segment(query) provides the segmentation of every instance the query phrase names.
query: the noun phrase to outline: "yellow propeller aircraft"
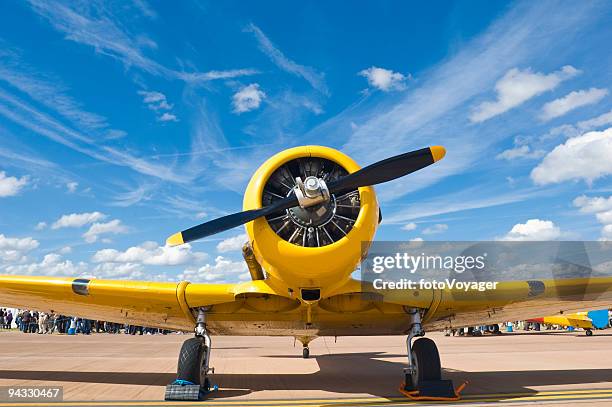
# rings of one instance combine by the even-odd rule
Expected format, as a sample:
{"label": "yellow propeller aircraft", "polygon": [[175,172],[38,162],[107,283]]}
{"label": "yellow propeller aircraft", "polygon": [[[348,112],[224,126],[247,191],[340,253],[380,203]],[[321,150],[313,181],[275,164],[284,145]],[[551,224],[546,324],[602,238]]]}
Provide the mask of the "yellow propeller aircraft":
{"label": "yellow propeller aircraft", "polygon": [[496,290],[486,295],[456,296],[448,289],[421,290],[413,295],[381,297],[364,295],[361,282],[350,277],[367,253],[361,244],[373,240],[381,216],[373,186],[398,178],[433,164],[446,156],[444,147],[435,146],[395,156],[360,169],[357,163],[340,151],[320,146],[302,146],[283,151],[268,159],[253,175],[244,194],[243,211],[204,223],[171,236],[166,244],[179,245],[245,224],[248,237],[243,252],[252,280],[235,284],[205,284],[182,281],[177,283],[23,276],[0,276],[0,304],[95,319],[194,332],[196,336],[184,342],[179,359],[177,378],[209,388],[211,335],[270,335],[295,337],[303,343],[303,356],[308,358],[310,341],[319,336],[376,335],[407,335],[408,366],[405,370],[406,389],[415,389],[419,382],[441,380],[440,358],[435,344],[430,338],[418,338],[428,330],[490,324],[589,308],[606,307],[612,303],[612,278],[583,278],[559,280],[499,282]]}
{"label": "yellow propeller aircraft", "polygon": [[584,329],[586,336],[592,336],[594,327],[592,319],[588,316],[588,312],[583,311],[566,315],[558,315],[539,318],[533,318],[526,320],[529,322],[534,322],[542,324],[558,325],[567,328],[567,327],[580,328]]}

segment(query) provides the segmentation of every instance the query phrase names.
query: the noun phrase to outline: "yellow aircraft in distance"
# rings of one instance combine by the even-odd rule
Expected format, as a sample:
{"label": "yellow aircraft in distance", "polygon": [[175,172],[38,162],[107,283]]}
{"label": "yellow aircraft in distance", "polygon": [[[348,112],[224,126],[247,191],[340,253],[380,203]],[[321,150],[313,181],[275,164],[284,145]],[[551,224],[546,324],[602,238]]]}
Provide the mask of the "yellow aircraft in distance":
{"label": "yellow aircraft in distance", "polygon": [[586,336],[592,336],[593,334],[592,330],[594,328],[592,319],[588,316],[588,312],[579,312],[566,315],[559,315],[529,319],[528,322],[535,322],[543,324],[558,325],[564,327],[584,328]]}
{"label": "yellow aircraft in distance", "polygon": [[195,332],[195,337],[185,341],[180,352],[177,375],[179,379],[209,388],[211,335],[251,335],[296,337],[303,345],[303,356],[308,358],[310,341],[319,336],[378,335],[407,335],[407,367],[405,371],[405,389],[411,392],[424,382],[441,381],[441,365],[437,347],[431,339],[422,337],[427,330],[491,324],[589,308],[606,307],[612,303],[612,277],[502,282],[486,295],[466,296],[449,289],[416,290],[409,295],[383,297],[365,294],[361,283],[350,276],[368,252],[361,242],[372,242],[380,220],[379,206],[372,186],[398,178],[428,166],[442,159],[446,152],[443,147],[434,146],[398,155],[362,168],[348,156],[334,149],[320,146],[302,146],[283,151],[268,159],[253,175],[244,194],[243,211],[204,223],[170,236],[166,244],[179,245],[245,224],[248,237],[243,252],[252,280],[234,284],[211,284],[180,282],[119,281],[95,279],[0,275],[0,304],[101,320]]}

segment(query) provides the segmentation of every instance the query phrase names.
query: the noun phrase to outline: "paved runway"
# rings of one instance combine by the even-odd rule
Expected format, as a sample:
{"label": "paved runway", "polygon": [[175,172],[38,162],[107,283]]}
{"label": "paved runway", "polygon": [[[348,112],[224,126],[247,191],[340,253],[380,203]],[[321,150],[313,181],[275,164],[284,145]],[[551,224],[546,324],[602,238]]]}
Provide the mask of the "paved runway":
{"label": "paved runway", "polygon": [[[292,338],[255,337],[213,337],[212,365],[216,372],[214,379],[221,389],[211,397],[212,404],[229,406],[270,404],[279,405],[386,405],[405,401],[397,390],[401,380],[405,359],[405,337],[359,337],[319,338],[311,344],[311,359],[302,360],[300,343],[294,348]],[[479,337],[445,337],[437,333],[427,335],[438,343],[445,377],[459,383],[467,379],[470,383],[464,392],[465,398],[461,404],[478,404],[491,401],[504,400],[517,404],[532,402],[576,403],[586,401],[612,405],[612,331],[596,331],[593,337],[586,337],[583,332],[513,334]],[[14,332],[0,332],[0,385],[63,385],[65,401],[95,401],[130,400],[130,405],[163,405],[164,386],[173,380],[178,351],[182,342],[189,335],[137,336],[100,334],[71,336],[26,334]]]}

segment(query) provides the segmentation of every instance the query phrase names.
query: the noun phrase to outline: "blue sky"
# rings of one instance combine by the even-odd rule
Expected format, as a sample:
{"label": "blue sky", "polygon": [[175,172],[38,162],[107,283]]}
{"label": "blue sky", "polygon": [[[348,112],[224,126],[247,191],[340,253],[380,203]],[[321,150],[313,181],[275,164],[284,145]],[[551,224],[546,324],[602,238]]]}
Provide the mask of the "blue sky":
{"label": "blue sky", "polygon": [[177,230],[241,209],[242,193],[252,172],[271,154],[296,145],[321,144],[341,149],[364,165],[395,154],[437,144],[448,147],[444,161],[398,181],[377,187],[385,220],[376,237],[383,240],[612,239],[612,52],[612,5],[608,2],[438,2],[427,5],[402,2],[336,2],[324,5],[314,2],[147,2],[143,0],[108,2],[52,2],[32,0],[0,4],[0,273],[68,275],[165,280],[232,281],[247,278],[238,249],[244,238],[240,228],[176,250],[162,246],[166,237]]}

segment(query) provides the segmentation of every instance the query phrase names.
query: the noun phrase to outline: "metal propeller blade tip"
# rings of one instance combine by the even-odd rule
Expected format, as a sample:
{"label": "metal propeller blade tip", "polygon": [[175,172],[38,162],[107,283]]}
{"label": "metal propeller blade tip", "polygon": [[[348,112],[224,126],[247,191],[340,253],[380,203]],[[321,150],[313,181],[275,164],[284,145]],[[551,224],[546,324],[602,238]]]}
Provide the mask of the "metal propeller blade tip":
{"label": "metal propeller blade tip", "polygon": [[446,153],[446,149],[444,147],[440,146],[431,146],[430,149],[434,162],[436,162],[440,160],[444,157]]}
{"label": "metal propeller blade tip", "polygon": [[184,244],[183,235],[182,237],[182,232],[178,232],[167,238],[166,243],[169,246],[176,246]]}

